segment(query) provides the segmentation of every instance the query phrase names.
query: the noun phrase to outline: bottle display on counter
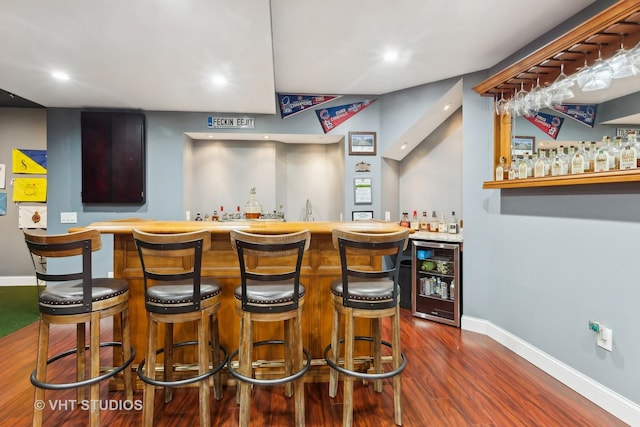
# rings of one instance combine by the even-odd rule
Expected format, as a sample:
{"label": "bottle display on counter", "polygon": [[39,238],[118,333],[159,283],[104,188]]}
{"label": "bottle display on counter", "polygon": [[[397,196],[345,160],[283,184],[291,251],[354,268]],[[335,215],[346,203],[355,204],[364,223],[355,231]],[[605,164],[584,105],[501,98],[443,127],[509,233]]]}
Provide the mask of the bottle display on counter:
{"label": "bottle display on counter", "polygon": [[200,212],[197,212],[196,215],[195,219],[193,220],[198,221],[203,221],[203,217],[202,219]]}
{"label": "bottle display on counter", "polygon": [[415,209],[413,212],[412,218],[410,222],[410,228],[417,231],[418,229],[419,231],[419,221],[418,217],[417,212]]}
{"label": "bottle display on counter", "polygon": [[433,210],[429,225],[429,231],[432,232],[437,232],[438,230],[438,221],[437,217],[436,212],[437,211]]}
{"label": "bottle display on counter", "polygon": [[425,212],[424,210],[422,213],[422,216],[419,221],[419,228],[418,226],[419,231],[428,231],[429,226],[428,225],[429,223],[426,210]]}
{"label": "bottle display on counter", "polygon": [[451,234],[457,234],[459,231],[459,227],[457,219],[455,215],[455,211],[452,211],[451,216],[448,227],[448,233]]}
{"label": "bottle display on counter", "polygon": [[408,216],[408,212],[404,212],[403,211],[401,220],[399,224],[402,227],[410,228],[411,226],[411,224]]}
{"label": "bottle display on counter", "polygon": [[214,210],[213,214],[212,215],[212,221],[219,221],[219,217],[220,218],[217,210]]}

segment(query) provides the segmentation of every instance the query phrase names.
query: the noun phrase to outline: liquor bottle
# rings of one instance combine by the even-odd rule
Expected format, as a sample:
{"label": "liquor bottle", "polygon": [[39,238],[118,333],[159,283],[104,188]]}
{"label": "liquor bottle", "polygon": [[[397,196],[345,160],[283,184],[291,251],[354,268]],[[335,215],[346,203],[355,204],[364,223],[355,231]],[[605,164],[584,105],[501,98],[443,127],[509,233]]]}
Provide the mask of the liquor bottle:
{"label": "liquor bottle", "polygon": [[448,227],[446,222],[445,220],[444,213],[442,213],[440,219],[438,223],[438,232],[442,233],[446,233],[448,231]]}
{"label": "liquor bottle", "polygon": [[452,301],[454,301],[455,297],[455,283],[453,278],[449,286],[449,299]]}
{"label": "liquor bottle", "polygon": [[419,222],[416,209],[415,211],[414,209],[410,224],[410,228],[417,231],[419,228]]}
{"label": "liquor bottle", "polygon": [[542,151],[541,150],[539,156],[535,162],[533,170],[533,176],[536,177],[544,177],[545,175],[545,166],[544,155]]}
{"label": "liquor bottle", "polygon": [[591,141],[589,145],[590,145],[589,149],[590,157],[589,162],[590,160],[590,170],[592,173],[595,169],[595,157],[598,151],[597,145],[597,141]]}
{"label": "liquor bottle", "polygon": [[399,224],[402,227],[410,228],[410,221],[407,212],[404,212],[403,211],[401,220]]}
{"label": "liquor bottle", "polygon": [[431,219],[429,225],[429,231],[432,232],[437,232],[438,230],[438,220],[436,214],[436,212],[435,209],[432,213]]}
{"label": "liquor bottle", "polygon": [[559,145],[557,153],[557,156],[561,159],[562,163],[562,170],[561,175],[567,175],[569,171],[569,165],[571,161],[571,158],[567,153],[564,146],[563,145]]}
{"label": "liquor bottle", "polygon": [[640,167],[640,154],[640,143],[640,139],[634,131],[630,131],[628,135],[628,143],[633,146],[635,147],[637,158],[636,167]]}
{"label": "liquor bottle", "polygon": [[563,169],[563,163],[562,158],[557,153],[551,165],[551,176],[557,176],[562,175]]}
{"label": "liquor bottle", "polygon": [[219,218],[218,211],[216,210],[215,209],[212,215],[212,221],[219,221],[220,216]]}
{"label": "liquor bottle", "polygon": [[620,156],[619,160],[620,170],[631,169],[635,169],[637,166],[637,155],[635,146],[628,144],[620,151]]}
{"label": "liquor bottle", "polygon": [[584,173],[584,168],[585,170],[584,163],[584,157],[580,150],[576,151],[575,151],[571,160],[571,174],[579,174]]}
{"label": "liquor bottle", "polygon": [[196,216],[194,220],[197,221],[203,221],[203,217],[202,219],[200,212],[197,212]]}
{"label": "liquor bottle", "polygon": [[619,169],[619,148],[614,145],[616,144],[612,142],[609,136],[603,138],[606,140],[605,149],[607,151],[609,162],[609,170],[615,170]]}
{"label": "liquor bottle", "polygon": [[500,162],[496,168],[495,175],[495,180],[498,181],[503,181],[504,179],[504,173],[506,169],[506,160],[504,156],[500,157]]}
{"label": "liquor bottle", "polygon": [[262,212],[260,203],[256,199],[256,190],[254,186],[250,191],[250,195],[249,199],[245,205],[245,209],[244,210],[246,219],[256,219],[260,218]]}
{"label": "liquor bottle", "polygon": [[451,234],[457,234],[459,231],[458,226],[458,222],[455,215],[455,211],[452,211],[452,212],[448,227],[448,233]]}
{"label": "liquor bottle", "polygon": [[527,165],[527,177],[530,178],[533,176],[533,169],[536,158],[537,160],[537,156],[536,154],[534,159],[534,155],[526,153],[528,154],[525,157],[525,162]]}
{"label": "liquor bottle", "polygon": [[422,213],[422,216],[419,221],[419,231],[428,231],[429,225],[429,223],[426,210],[425,212],[424,210]]}
{"label": "liquor bottle", "polygon": [[603,148],[600,148],[596,154],[594,158],[594,172],[600,172],[609,170],[609,164],[610,164],[607,151]]}
{"label": "liquor bottle", "polygon": [[515,159],[512,159],[510,169],[509,167],[508,176],[508,180],[515,180],[518,175],[518,168]]}
{"label": "liquor bottle", "polygon": [[528,171],[528,167],[524,155],[520,160],[518,164],[518,171],[517,178],[520,179],[526,179],[527,177]]}

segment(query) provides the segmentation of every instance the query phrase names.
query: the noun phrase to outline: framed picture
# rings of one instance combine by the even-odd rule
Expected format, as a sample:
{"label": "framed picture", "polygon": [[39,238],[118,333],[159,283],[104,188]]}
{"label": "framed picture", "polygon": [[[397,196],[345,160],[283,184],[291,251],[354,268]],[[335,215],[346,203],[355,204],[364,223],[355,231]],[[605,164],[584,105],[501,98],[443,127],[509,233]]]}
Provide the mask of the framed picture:
{"label": "framed picture", "polygon": [[348,136],[349,138],[349,155],[376,155],[376,132],[349,132]]}
{"label": "framed picture", "polygon": [[369,178],[354,178],[354,204],[372,204],[372,179],[368,177]]}
{"label": "framed picture", "polygon": [[531,136],[513,136],[511,143],[511,148],[512,156],[529,154],[533,154],[535,150],[535,137]]}
{"label": "framed picture", "polygon": [[373,219],[373,211],[352,211],[352,221],[360,221],[369,220]]}

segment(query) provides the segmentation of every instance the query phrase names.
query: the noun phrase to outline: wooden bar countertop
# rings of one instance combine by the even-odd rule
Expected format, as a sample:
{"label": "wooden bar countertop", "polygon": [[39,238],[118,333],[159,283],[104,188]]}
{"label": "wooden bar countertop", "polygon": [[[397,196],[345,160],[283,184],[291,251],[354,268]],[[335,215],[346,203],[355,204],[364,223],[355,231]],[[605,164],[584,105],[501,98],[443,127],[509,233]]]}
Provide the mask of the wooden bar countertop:
{"label": "wooden bar countertop", "polygon": [[[403,230],[397,223],[374,221],[340,222],[290,222],[254,220],[233,222],[193,221],[162,221],[138,219],[95,222],[83,228],[97,229],[103,234],[113,234],[114,277],[127,279],[130,286],[130,313],[132,341],[136,354],[134,365],[144,358],[147,328],[144,301],[144,282],[139,257],[131,233],[133,228],[155,233],[175,233],[207,229],[212,232],[212,248],[203,255],[202,276],[215,278],[223,288],[221,306],[219,313],[221,344],[230,352],[238,348],[239,328],[239,319],[235,313],[234,289],[241,283],[237,255],[231,248],[229,233],[232,228],[249,232],[267,234],[289,233],[307,229],[311,232],[310,249],[305,253],[300,280],[306,289],[303,313],[303,344],[314,360],[314,370],[306,375],[308,381],[326,381],[328,369],[323,364],[324,347],[330,343],[332,310],[330,284],[341,275],[339,254],[332,244],[331,231],[336,228],[376,233]],[[268,323],[260,325],[255,335],[256,340],[281,339],[283,333],[281,325]],[[272,272],[283,267],[285,260],[277,258],[251,260],[257,268]],[[259,357],[267,360],[282,359],[282,350],[277,346],[259,347]],[[363,269],[380,267],[381,258],[373,256],[358,256],[358,263]],[[195,326],[187,325],[175,330],[178,335],[174,342],[195,338]],[[365,321],[356,324],[356,335],[368,335],[371,326]],[[183,358],[193,358],[193,352],[187,347]],[[264,375],[269,375],[272,364],[265,364]],[[176,349],[176,361],[184,349]],[[117,326],[114,332],[119,333]],[[160,327],[159,336],[163,333]]]}

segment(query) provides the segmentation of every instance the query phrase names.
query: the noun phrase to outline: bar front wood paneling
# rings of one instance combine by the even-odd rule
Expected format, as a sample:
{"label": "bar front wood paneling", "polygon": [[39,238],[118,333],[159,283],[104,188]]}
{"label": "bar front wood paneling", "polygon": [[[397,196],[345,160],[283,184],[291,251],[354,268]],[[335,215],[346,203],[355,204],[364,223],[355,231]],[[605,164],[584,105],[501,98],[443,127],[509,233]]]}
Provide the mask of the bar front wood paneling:
{"label": "bar front wood paneling", "polygon": [[[132,342],[136,352],[135,365],[144,357],[146,341],[146,318],[142,270],[131,232],[133,228],[156,233],[172,233],[192,231],[205,228],[210,230],[212,235],[212,248],[204,254],[202,276],[216,278],[223,287],[222,305],[219,316],[221,343],[229,351],[237,349],[239,340],[239,319],[235,313],[235,299],[232,293],[241,281],[236,253],[232,250],[229,238],[229,230],[235,228],[250,232],[269,234],[287,233],[307,229],[311,231],[312,236],[309,250],[304,256],[301,280],[306,288],[305,303],[303,313],[303,328],[304,346],[316,361],[323,360],[323,350],[330,341],[332,311],[331,307],[330,282],[340,276],[339,252],[332,247],[331,232],[335,227],[366,232],[386,232],[401,229],[394,223],[371,221],[347,222],[269,222],[265,221],[207,222],[181,221],[171,222],[134,219],[91,223],[87,228],[97,229],[103,234],[114,234],[114,276],[126,279],[130,285],[130,311]],[[282,336],[281,326],[266,324],[257,329],[255,340],[271,339]],[[284,260],[274,258],[251,260],[261,269],[272,272],[283,266]],[[195,338],[195,324],[176,327],[176,342]],[[259,358],[270,359],[282,359],[282,348],[270,346],[260,348]],[[378,267],[382,261],[377,257],[360,257],[363,269]],[[368,323],[357,324],[356,335],[366,335],[369,331]],[[195,352],[183,351],[182,357],[191,360]],[[319,380],[318,373],[310,376],[309,380]],[[176,359],[181,355],[177,351]]]}

